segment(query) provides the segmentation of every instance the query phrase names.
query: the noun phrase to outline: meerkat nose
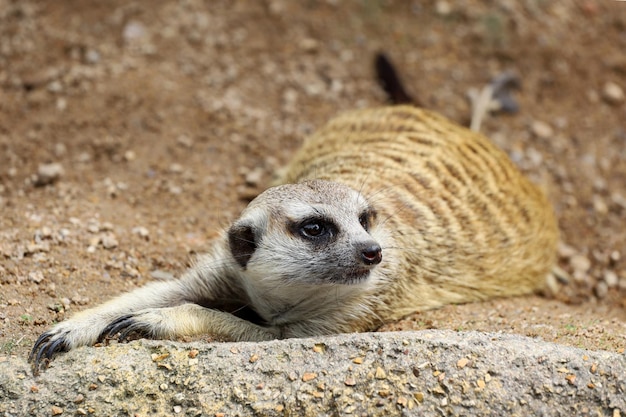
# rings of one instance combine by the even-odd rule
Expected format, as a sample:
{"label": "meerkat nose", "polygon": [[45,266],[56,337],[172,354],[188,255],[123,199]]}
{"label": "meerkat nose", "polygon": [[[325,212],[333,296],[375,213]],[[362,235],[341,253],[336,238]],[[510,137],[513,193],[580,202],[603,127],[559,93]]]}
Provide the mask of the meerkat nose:
{"label": "meerkat nose", "polygon": [[371,244],[361,249],[361,258],[363,262],[367,265],[372,265],[379,264],[382,260],[382,250],[379,244]]}

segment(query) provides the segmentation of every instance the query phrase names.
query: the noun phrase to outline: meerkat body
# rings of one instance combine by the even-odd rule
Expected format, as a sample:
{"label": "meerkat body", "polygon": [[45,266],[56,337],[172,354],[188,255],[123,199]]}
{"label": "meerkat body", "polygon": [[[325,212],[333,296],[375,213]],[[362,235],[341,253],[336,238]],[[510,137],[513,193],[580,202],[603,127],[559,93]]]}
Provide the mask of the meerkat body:
{"label": "meerkat body", "polygon": [[120,334],[121,340],[134,331],[159,339],[207,332],[241,342],[370,330],[413,312],[449,304],[528,293],[541,288],[554,263],[558,233],[553,211],[544,195],[518,171],[506,155],[483,137],[428,111],[405,105],[350,112],[333,120],[306,141],[286,169],[281,184],[256,197],[231,226],[180,280],[154,283],[79,314],[44,333],[35,344],[30,358],[36,368],[59,352]]}

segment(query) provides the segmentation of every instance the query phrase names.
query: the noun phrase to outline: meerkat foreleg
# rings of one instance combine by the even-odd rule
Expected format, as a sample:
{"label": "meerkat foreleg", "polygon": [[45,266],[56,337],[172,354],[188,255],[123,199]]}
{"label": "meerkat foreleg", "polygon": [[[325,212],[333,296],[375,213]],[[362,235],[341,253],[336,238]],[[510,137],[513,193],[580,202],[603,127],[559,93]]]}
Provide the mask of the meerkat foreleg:
{"label": "meerkat foreleg", "polygon": [[263,327],[223,311],[206,308],[196,304],[185,304],[180,306],[161,308],[154,308],[138,311],[121,318],[109,325],[104,331],[110,335],[120,334],[120,340],[125,339],[130,333],[139,333],[155,339],[162,339],[203,334],[210,334],[216,336],[222,336],[232,341],[259,341],[275,339],[280,336],[278,329],[273,327]]}
{"label": "meerkat foreleg", "polygon": [[185,302],[185,286],[179,281],[168,281],[166,282],[155,282],[113,299],[97,307],[78,313],[68,320],[59,323],[54,327],[41,335],[35,343],[29,358],[34,367],[38,367],[42,361],[48,361],[59,352],[67,351],[74,348],[85,345],[92,345],[105,336],[104,331],[111,323],[135,311],[151,308],[174,306]]}
{"label": "meerkat foreleg", "polygon": [[[245,337],[243,327],[228,323],[239,321],[234,315],[230,322],[225,318],[231,315],[202,307],[196,304],[206,305],[219,304],[221,300],[241,300],[242,295],[235,279],[227,279],[224,271],[228,269],[228,264],[214,260],[223,258],[218,248],[214,248],[216,253],[204,257],[179,280],[152,283],[120,296],[94,308],[78,313],[69,319],[60,323],[41,335],[35,343],[29,357],[35,371],[47,363],[57,354],[80,346],[91,345],[109,336],[116,336],[112,331],[114,325],[120,328],[121,322],[142,328],[144,334],[175,336],[192,334],[193,329],[216,329],[217,334],[228,336],[232,333],[235,339],[240,338],[248,340],[263,339],[250,329],[250,337]],[[196,311],[203,309],[207,311],[204,315],[196,314],[186,319],[182,318],[186,309]],[[172,318],[180,319],[181,323],[178,327],[172,324]],[[217,320],[215,326],[211,327],[208,322],[213,319]],[[129,318],[142,311],[134,321]],[[155,329],[147,329],[150,323],[155,325]],[[231,327],[240,331],[228,331]],[[165,313],[173,310],[172,314]],[[142,316],[147,320],[141,321]],[[185,306],[179,310],[175,308]]]}

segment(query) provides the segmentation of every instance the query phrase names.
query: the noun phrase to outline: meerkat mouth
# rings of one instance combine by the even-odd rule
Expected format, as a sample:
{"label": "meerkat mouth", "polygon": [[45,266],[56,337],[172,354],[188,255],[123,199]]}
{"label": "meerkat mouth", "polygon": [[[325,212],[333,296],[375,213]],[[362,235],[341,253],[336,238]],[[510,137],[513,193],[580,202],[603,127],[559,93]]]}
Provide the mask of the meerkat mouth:
{"label": "meerkat mouth", "polygon": [[370,268],[354,268],[348,270],[344,272],[343,276],[342,283],[347,284],[354,284],[363,281],[369,277],[371,270]]}

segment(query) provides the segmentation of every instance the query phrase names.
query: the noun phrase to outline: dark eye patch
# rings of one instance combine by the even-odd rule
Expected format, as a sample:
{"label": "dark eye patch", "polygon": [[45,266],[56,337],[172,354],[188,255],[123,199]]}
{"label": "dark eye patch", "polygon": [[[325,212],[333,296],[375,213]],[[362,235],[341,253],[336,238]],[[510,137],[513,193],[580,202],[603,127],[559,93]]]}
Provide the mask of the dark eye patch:
{"label": "dark eye patch", "polygon": [[364,229],[369,232],[369,230],[373,221],[375,220],[376,216],[376,211],[371,209],[367,209],[369,210],[363,211],[359,217],[359,222]]}
{"label": "dark eye patch", "polygon": [[359,217],[359,222],[363,228],[367,231],[369,231],[370,221],[369,222],[369,217],[367,212],[363,212]]}

